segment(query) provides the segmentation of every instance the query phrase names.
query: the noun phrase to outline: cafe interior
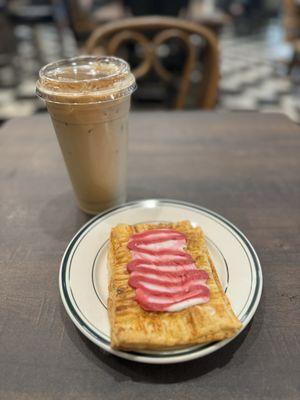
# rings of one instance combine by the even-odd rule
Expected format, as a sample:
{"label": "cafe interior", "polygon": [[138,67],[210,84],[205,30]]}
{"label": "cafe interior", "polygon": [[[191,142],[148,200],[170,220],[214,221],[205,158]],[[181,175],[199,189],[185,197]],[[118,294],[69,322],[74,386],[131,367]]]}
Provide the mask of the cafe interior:
{"label": "cafe interior", "polygon": [[300,236],[300,0],[0,0],[0,400],[255,400],[300,400],[300,351],[299,342]]}
{"label": "cafe interior", "polygon": [[[213,109],[227,111],[254,111],[283,113],[296,122],[300,122],[299,72],[300,2],[293,0],[114,0],[0,0],[0,123],[12,118],[27,116],[45,111],[45,106],[35,93],[36,81],[40,67],[56,60],[84,54],[108,54],[118,56],[128,61],[137,80],[139,90],[133,94],[132,109]],[[207,45],[206,32],[214,39]],[[204,26],[204,36],[201,30]]]}

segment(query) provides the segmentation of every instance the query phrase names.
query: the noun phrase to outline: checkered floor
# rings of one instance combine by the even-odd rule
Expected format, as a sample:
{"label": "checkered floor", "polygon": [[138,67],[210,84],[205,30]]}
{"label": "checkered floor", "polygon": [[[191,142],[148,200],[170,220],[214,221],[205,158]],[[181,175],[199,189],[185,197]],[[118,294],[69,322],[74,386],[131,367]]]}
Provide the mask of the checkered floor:
{"label": "checkered floor", "polygon": [[[296,122],[300,123],[300,85],[293,84],[291,79],[286,75],[286,65],[281,61],[288,59],[291,55],[291,48],[283,41],[283,34],[278,21],[270,22],[259,34],[238,37],[230,30],[224,32],[220,38],[221,56],[221,77],[218,109],[231,110],[259,110],[263,112],[280,112],[287,115]],[[76,44],[71,33],[67,31],[63,38],[59,37],[57,32],[53,26],[37,26],[34,30],[26,26],[20,26],[16,29],[17,51],[13,65],[0,67],[0,121],[17,116],[25,116],[44,109],[43,105],[35,96],[35,83],[39,66],[62,57],[68,57],[77,54]]]}
{"label": "checkered floor", "polygon": [[285,114],[296,122],[300,123],[300,84],[296,85],[295,80],[287,75],[287,66],[285,60],[289,60],[292,55],[292,47],[284,41],[282,29],[278,23],[269,24],[267,29],[258,34],[244,37],[233,38],[231,34],[225,35],[221,38],[221,76],[219,108],[230,110],[258,110],[262,112],[277,112]]}

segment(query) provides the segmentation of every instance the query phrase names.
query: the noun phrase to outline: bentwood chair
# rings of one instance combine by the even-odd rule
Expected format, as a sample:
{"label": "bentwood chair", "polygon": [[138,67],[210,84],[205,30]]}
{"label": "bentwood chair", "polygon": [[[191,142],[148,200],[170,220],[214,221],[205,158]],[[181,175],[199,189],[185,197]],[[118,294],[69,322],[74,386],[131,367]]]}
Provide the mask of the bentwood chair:
{"label": "bentwood chair", "polygon": [[[173,106],[177,109],[182,109],[186,105],[191,89],[194,93],[197,86],[196,101],[197,108],[209,109],[215,106],[217,94],[219,75],[219,62],[218,43],[214,34],[208,29],[198,24],[185,20],[168,17],[136,17],[110,23],[96,29],[89,38],[84,49],[86,54],[104,54],[121,56],[127,60],[133,45],[141,60],[133,69],[137,82],[154,71],[161,81],[174,87],[175,99]],[[172,43],[175,39],[185,49],[177,63],[179,66],[172,64],[165,63],[161,54],[170,54],[172,50]]]}

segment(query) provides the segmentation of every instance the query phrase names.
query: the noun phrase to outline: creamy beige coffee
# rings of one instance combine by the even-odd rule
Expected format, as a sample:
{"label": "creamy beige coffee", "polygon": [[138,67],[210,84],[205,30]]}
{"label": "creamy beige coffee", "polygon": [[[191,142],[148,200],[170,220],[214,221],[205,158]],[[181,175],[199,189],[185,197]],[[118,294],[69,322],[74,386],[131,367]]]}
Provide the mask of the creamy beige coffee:
{"label": "creamy beige coffee", "polygon": [[74,190],[77,196],[81,209],[90,214],[94,214],[126,201],[127,146],[128,134],[128,116],[130,105],[130,96],[136,86],[134,78],[127,63],[120,59],[112,57],[78,57],[68,60],[63,60],[46,66],[42,68],[37,86],[37,94],[45,100],[50,114]]}

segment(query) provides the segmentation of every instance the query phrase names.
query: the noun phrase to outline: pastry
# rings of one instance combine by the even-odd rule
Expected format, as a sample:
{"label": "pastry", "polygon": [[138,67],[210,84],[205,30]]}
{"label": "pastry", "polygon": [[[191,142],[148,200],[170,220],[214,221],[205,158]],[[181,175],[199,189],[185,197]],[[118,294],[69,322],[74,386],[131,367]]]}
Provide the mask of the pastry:
{"label": "pastry", "polygon": [[223,290],[206,245],[204,234],[200,227],[193,227],[189,221],[182,221],[177,223],[143,224],[132,225],[120,224],[111,230],[109,248],[109,289],[108,310],[111,329],[111,346],[116,349],[131,350],[162,350],[179,348],[226,339],[235,335],[242,325],[235,315],[228,299]]}

